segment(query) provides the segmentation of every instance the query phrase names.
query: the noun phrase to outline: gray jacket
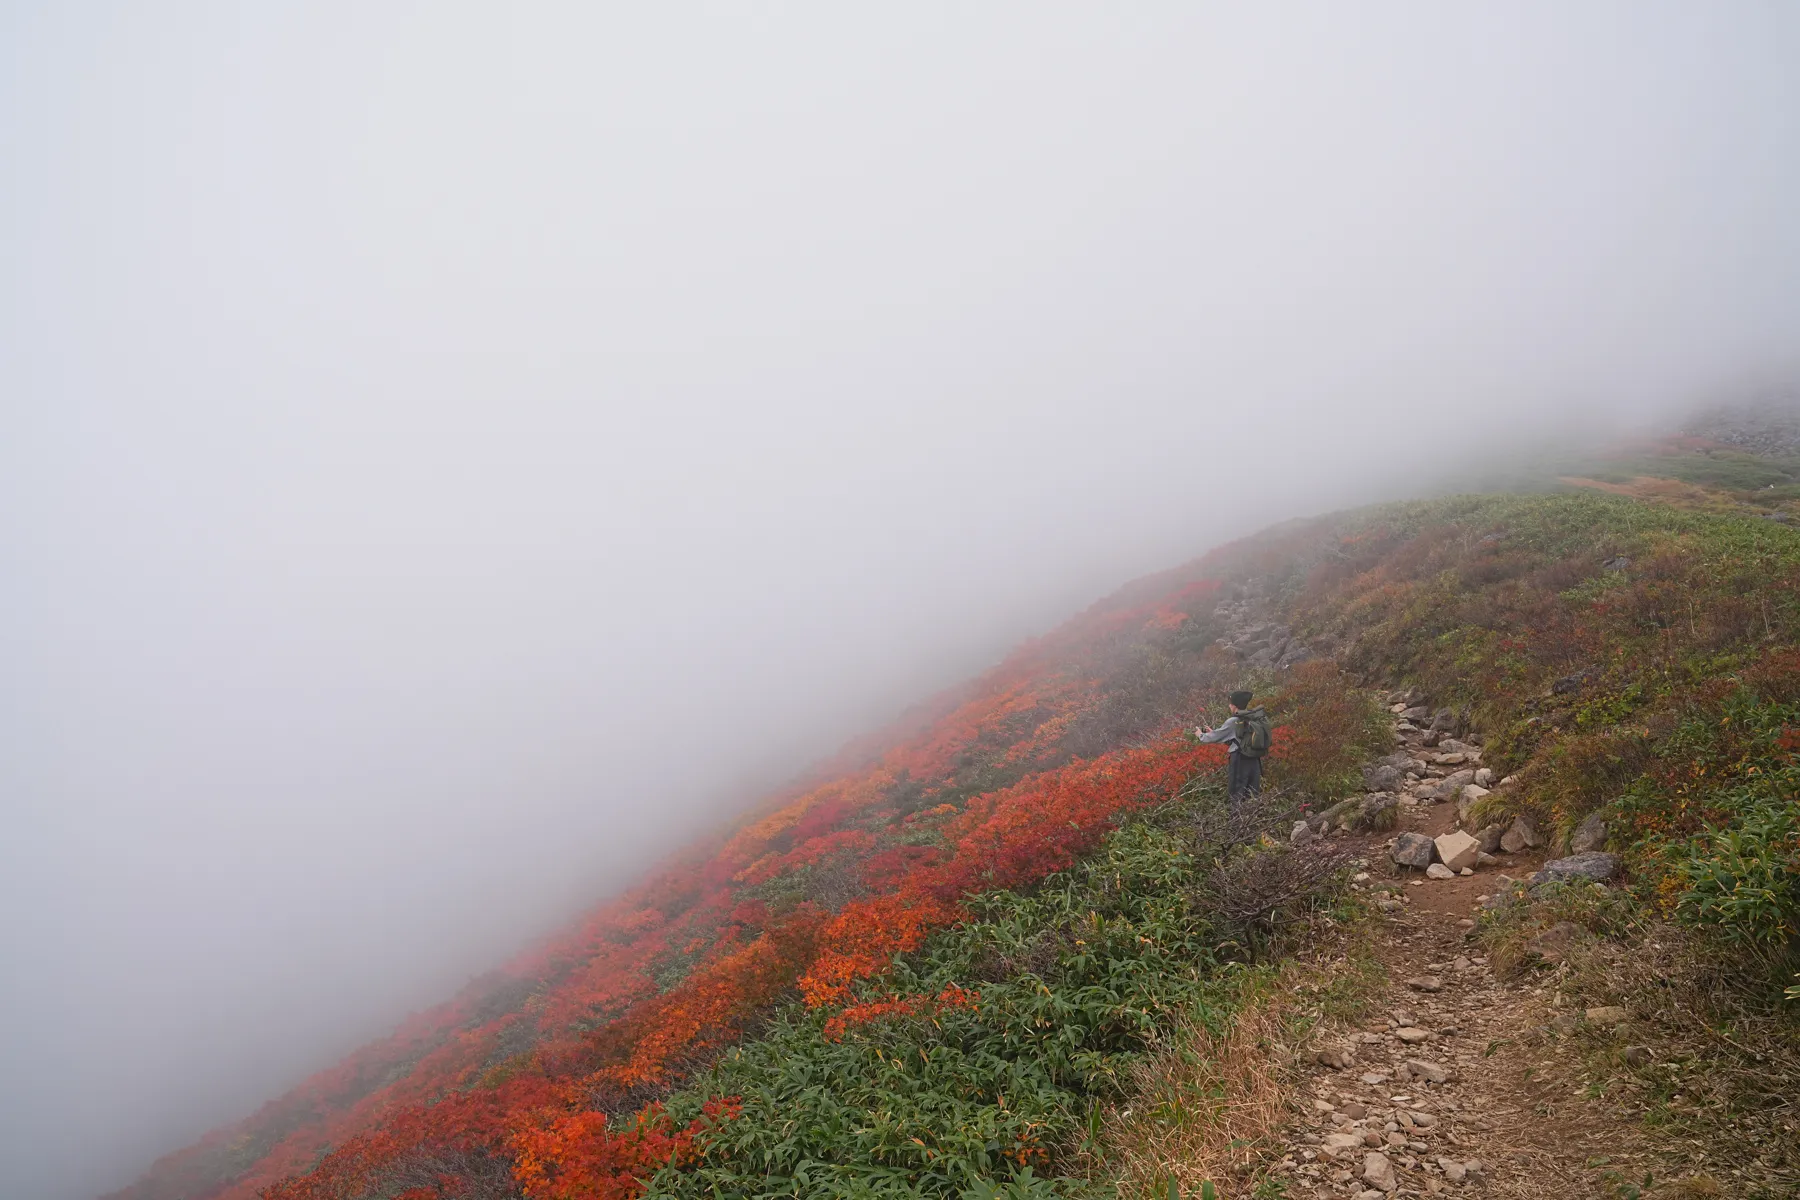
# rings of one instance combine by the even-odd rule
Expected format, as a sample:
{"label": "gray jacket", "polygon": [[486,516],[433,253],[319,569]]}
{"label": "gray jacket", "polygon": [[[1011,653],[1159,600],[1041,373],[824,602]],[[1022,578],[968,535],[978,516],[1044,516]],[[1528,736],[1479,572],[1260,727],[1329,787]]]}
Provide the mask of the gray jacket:
{"label": "gray jacket", "polygon": [[[1234,715],[1229,717],[1219,726],[1208,733],[1198,734],[1198,740],[1203,744],[1228,743],[1228,748],[1233,754],[1238,751],[1239,716]],[[1261,713],[1261,708],[1245,710],[1246,713]]]}

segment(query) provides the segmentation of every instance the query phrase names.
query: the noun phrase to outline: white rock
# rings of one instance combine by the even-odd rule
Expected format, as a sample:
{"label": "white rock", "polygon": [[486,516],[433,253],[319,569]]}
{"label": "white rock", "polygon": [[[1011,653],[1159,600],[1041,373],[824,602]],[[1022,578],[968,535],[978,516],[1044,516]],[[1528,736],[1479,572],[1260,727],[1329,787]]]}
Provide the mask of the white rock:
{"label": "white rock", "polygon": [[1434,843],[1438,859],[1453,872],[1475,866],[1480,850],[1478,840],[1469,833],[1459,830],[1436,837]]}
{"label": "white rock", "polygon": [[1427,877],[1434,879],[1451,879],[1456,877],[1455,873],[1448,867],[1441,863],[1433,863],[1425,869]]}
{"label": "white rock", "polygon": [[1428,1060],[1408,1059],[1404,1064],[1414,1077],[1424,1079],[1434,1083],[1445,1083],[1450,1077],[1450,1072],[1446,1067]]}
{"label": "white rock", "polygon": [[1390,1193],[1397,1189],[1397,1181],[1392,1163],[1384,1153],[1372,1152],[1365,1155],[1362,1175],[1362,1179],[1372,1187],[1384,1193]]}

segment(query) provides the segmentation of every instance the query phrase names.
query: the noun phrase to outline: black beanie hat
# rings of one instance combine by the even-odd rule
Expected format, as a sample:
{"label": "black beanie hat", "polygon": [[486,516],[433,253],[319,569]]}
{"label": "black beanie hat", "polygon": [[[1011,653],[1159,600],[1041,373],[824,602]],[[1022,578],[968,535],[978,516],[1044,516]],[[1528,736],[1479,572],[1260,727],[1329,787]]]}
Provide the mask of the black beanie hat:
{"label": "black beanie hat", "polygon": [[1253,696],[1249,690],[1240,690],[1230,694],[1229,700],[1232,705],[1241,709],[1246,709],[1250,706]]}

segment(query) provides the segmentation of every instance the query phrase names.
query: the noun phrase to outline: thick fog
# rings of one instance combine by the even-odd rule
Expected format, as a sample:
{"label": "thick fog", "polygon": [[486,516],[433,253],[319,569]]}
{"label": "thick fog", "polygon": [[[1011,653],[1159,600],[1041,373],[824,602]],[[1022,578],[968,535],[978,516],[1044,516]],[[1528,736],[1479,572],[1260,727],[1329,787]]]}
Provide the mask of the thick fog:
{"label": "thick fog", "polygon": [[1550,438],[1788,383],[1800,360],[1800,10],[1778,4],[1293,6],[165,4],[7,4],[0,24],[0,1063],[0,1194],[62,1200],[121,1185],[160,1153],[253,1106],[505,957],[812,760],[1128,580],[1277,519],[1426,488],[1512,439]]}

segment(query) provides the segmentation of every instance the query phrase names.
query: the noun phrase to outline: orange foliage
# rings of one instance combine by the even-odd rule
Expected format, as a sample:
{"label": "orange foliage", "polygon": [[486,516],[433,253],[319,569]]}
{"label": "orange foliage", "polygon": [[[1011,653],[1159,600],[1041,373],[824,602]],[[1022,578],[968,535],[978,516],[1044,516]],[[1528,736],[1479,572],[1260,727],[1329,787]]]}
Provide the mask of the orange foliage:
{"label": "orange foliage", "polygon": [[693,1156],[696,1138],[711,1121],[735,1117],[737,1108],[733,1100],[714,1099],[705,1105],[706,1117],[678,1130],[657,1105],[647,1106],[626,1129],[610,1130],[606,1113],[588,1111],[555,1114],[547,1123],[522,1129],[509,1142],[515,1157],[512,1174],[527,1200],[631,1200],[643,1193],[643,1184],[660,1169],[672,1163],[679,1165]]}
{"label": "orange foliage", "polygon": [[908,888],[899,894],[851,902],[823,931],[823,947],[808,972],[797,981],[807,1004],[818,1008],[845,1000],[855,981],[872,976],[885,969],[895,955],[921,947],[927,932],[956,918],[956,906]]}
{"label": "orange foliage", "polygon": [[[1020,650],[968,688],[935,700],[893,735],[860,743],[861,762],[840,756],[831,775],[769,803],[726,840],[676,858],[634,887],[450,1002],[409,1020],[393,1037],[364,1048],[251,1118],[156,1166],[140,1196],[203,1195],[236,1200],[348,1200],[378,1194],[425,1200],[473,1186],[474,1176],[502,1168],[530,1200],[637,1196],[639,1177],[690,1152],[698,1128],[674,1129],[648,1100],[735,1040],[756,1017],[795,989],[813,1006],[841,1005],[855,987],[962,915],[961,899],[971,891],[1022,886],[1070,865],[1128,810],[1170,795],[1190,774],[1222,763],[1224,752],[1172,735],[1191,714],[1165,713],[1167,737],[1086,760],[1070,760],[1064,735],[1105,699],[1108,664],[1143,640],[1177,637],[1218,588],[1201,566],[1142,581]],[[976,994],[953,989],[934,997],[891,997],[832,1016],[832,1036],[879,1016],[971,1005]],[[768,885],[825,864],[848,901],[833,914]],[[207,1161],[230,1159],[247,1140],[270,1149],[222,1185],[203,1181]],[[972,796],[959,774],[973,758],[1012,782]],[[612,1125],[592,1108],[595,1095],[636,1120]]]}

